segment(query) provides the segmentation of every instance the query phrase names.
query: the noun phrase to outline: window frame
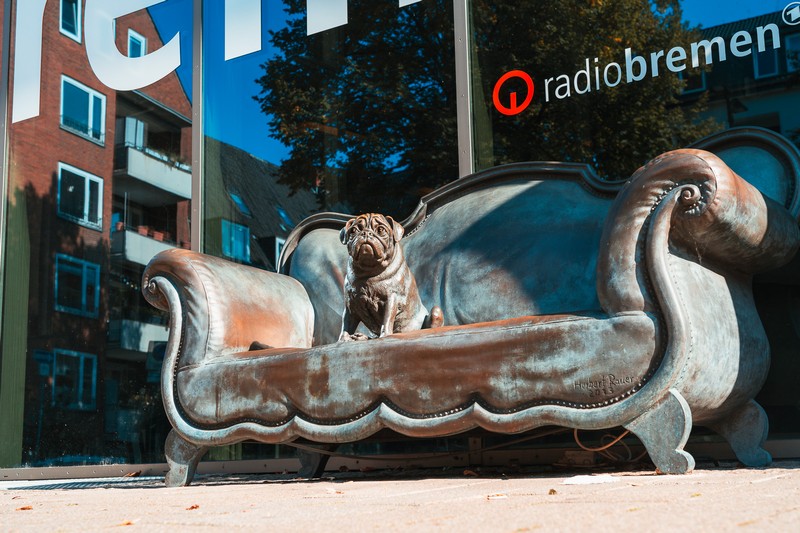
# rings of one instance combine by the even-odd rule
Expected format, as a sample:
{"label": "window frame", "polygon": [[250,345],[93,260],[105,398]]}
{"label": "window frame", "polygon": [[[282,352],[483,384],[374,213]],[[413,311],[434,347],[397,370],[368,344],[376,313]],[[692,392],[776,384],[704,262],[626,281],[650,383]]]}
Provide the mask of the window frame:
{"label": "window frame", "polygon": [[[100,281],[101,265],[73,257],[66,254],[56,253],[54,268],[54,309],[59,312],[63,312],[94,319],[99,317],[100,295],[102,288]],[[67,273],[80,275],[81,281],[81,298],[80,307],[73,307],[59,302],[59,294],[60,276]],[[87,292],[88,286],[94,286],[93,308],[89,307]]]}
{"label": "window frame", "polygon": [[[107,107],[106,95],[68,76],[62,74],[61,78],[60,99],[60,124],[61,128],[102,146],[105,146],[106,126],[106,105]],[[65,114],[65,101],[64,94],[65,84],[68,84],[86,93],[89,101],[88,109],[87,124],[88,131],[83,131],[79,128],[69,125],[64,122]],[[95,97],[101,102],[101,108],[100,112],[101,116],[100,123],[101,129],[98,137],[92,136],[92,124],[94,123]]]}
{"label": "window frame", "polygon": [[[250,263],[251,259],[250,240],[250,227],[223,218],[221,221],[221,233],[222,255],[230,259],[244,263]],[[237,254],[236,240],[235,237],[240,230],[244,236],[244,251],[243,255]]]}
{"label": "window frame", "polygon": [[[779,59],[778,54],[778,49],[766,50],[763,52],[759,52],[757,48],[753,48],[752,57],[753,55],[753,67],[754,79],[758,80],[776,76],[780,73]],[[766,73],[761,73],[759,70],[759,54],[771,52],[774,62],[774,71]]]}
{"label": "window frame", "polygon": [[[797,72],[800,71],[800,33],[795,33],[784,36],[784,44],[786,68],[787,73]],[[795,63],[793,66],[791,60],[793,59],[790,57],[791,53],[796,54],[794,59]],[[793,41],[797,44],[792,48],[789,43]]]}
{"label": "window frame", "polygon": [[77,42],[82,43],[82,0],[75,0],[77,11],[75,15],[76,34],[64,28],[63,24],[64,20],[64,8],[65,0],[59,0],[59,27],[60,33]]}
{"label": "window frame", "polygon": [[683,72],[679,72],[679,77],[685,84],[681,94],[694,94],[706,91],[707,89],[707,84],[706,71],[701,71],[699,75],[701,82],[699,87],[692,88],[688,88],[688,83],[691,76],[682,71]]}
{"label": "window frame", "polygon": [[[52,379],[51,398],[51,406],[55,407],[59,406],[70,410],[87,411],[95,410],[97,405],[97,377],[98,359],[97,355],[69,350],[61,349],[53,349],[52,356],[52,363],[50,374]],[[79,401],[66,404],[61,404],[57,399],[56,394],[58,390],[58,378],[60,374],[58,370],[59,356],[77,358],[79,362],[78,366],[77,387],[73,390]],[[85,360],[91,360],[92,364],[91,372],[92,372],[91,382],[90,401],[88,404],[84,404],[81,400],[84,394],[85,372]]]}
{"label": "window frame", "polygon": [[[127,53],[128,57],[141,57],[147,54],[147,38],[141,34],[130,28],[128,30],[128,46]],[[141,54],[138,56],[131,56],[131,41],[135,40],[139,41],[141,48]]]}
{"label": "window frame", "polygon": [[[57,200],[56,198],[58,216],[76,223],[82,226],[101,231],[103,230],[104,179],[100,177],[63,162],[59,162],[58,167]],[[85,181],[83,213],[82,217],[77,217],[69,213],[62,211],[61,204],[62,199],[61,194],[62,190],[61,185],[64,170],[78,176],[83,177]],[[99,184],[99,192],[96,209],[97,223],[92,222],[89,218],[89,210],[91,203],[90,187],[87,185],[92,182]]]}

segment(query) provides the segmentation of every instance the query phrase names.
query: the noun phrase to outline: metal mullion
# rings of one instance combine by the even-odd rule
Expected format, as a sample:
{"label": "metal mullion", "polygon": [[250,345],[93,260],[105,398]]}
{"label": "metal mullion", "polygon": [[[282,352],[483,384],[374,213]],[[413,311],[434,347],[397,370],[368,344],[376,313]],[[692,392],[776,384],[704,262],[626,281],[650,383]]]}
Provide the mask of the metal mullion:
{"label": "metal mullion", "polygon": [[469,23],[469,0],[454,0],[454,24],[457,112],[458,148],[459,176],[463,177],[474,172],[474,150],[473,119],[471,109],[472,100],[471,75],[470,71],[471,43]]}
{"label": "metal mullion", "polygon": [[7,241],[6,206],[8,198],[8,143],[9,139],[8,122],[8,98],[11,38],[11,21],[12,9],[15,9],[15,2],[5,2],[2,25],[2,56],[0,60],[0,339],[3,339],[3,317],[5,274],[5,262]]}
{"label": "metal mullion", "polygon": [[203,228],[204,224],[202,207],[204,203],[203,195],[204,183],[203,98],[203,0],[193,0],[193,40],[192,111],[192,197],[190,203],[191,222],[190,231],[191,249],[198,252],[203,250]]}

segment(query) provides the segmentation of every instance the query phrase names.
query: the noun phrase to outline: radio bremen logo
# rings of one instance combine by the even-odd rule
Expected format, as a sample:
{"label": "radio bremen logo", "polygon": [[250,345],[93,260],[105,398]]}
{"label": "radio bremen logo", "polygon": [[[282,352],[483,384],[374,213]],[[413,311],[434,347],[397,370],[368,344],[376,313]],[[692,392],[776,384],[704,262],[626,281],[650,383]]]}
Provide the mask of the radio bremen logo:
{"label": "radio bremen logo", "polygon": [[[544,103],[548,103],[553,99],[560,100],[608,88],[614,88],[623,82],[630,83],[641,81],[648,76],[656,77],[664,73],[680,73],[690,68],[695,69],[701,66],[726,61],[730,55],[736,58],[741,58],[766,51],[779,49],[781,45],[780,29],[776,23],[756,27],[753,32],[742,30],[733,33],[727,41],[721,35],[692,43],[687,48],[676,46],[667,50],[659,50],[646,55],[635,55],[630,47],[624,50],[624,61],[601,64],[599,58],[585,58],[582,68],[573,74],[563,74],[546,78],[543,83]],[[496,83],[493,92],[493,103],[496,110],[506,116],[518,115],[530,106],[534,96],[534,81],[529,74],[521,70],[513,70],[503,75]],[[792,25],[800,24],[800,2],[794,2],[784,9],[783,18],[786,23]],[[522,80],[527,88],[524,98],[518,93],[520,82],[511,80]]]}

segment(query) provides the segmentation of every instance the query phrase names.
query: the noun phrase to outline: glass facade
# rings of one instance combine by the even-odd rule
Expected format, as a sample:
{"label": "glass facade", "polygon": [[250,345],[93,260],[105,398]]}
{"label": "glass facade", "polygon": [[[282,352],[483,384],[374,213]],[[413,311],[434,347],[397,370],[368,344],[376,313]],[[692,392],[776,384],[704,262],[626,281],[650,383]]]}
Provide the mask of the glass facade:
{"label": "glass facade", "polygon": [[[286,236],[305,217],[328,210],[343,213],[383,212],[403,221],[423,196],[469,172],[518,161],[570,161],[590,164],[604,180],[625,180],[650,158],[734,126],[758,126],[776,131],[797,145],[800,141],[800,6],[783,1],[576,0],[567,2],[462,0],[243,0],[233,1],[167,0],[115,18],[116,60],[162,60],[180,43],[180,59],[157,81],[132,89],[114,78],[91,50],[98,13],[87,13],[86,1],[3,2],[3,56],[6,67],[37,55],[31,36],[14,31],[16,20],[37,20],[43,36],[39,80],[22,68],[4,79],[6,125],[0,263],[2,286],[0,393],[0,467],[163,461],[163,444],[169,427],[160,404],[159,379],[167,328],[166,316],[146,304],[140,293],[141,272],[153,254],[171,247],[192,248],[233,261],[274,271]],[[758,401],[768,409],[774,439],[800,434],[800,394],[792,383],[800,373],[800,293],[795,286],[767,276],[757,280],[756,298],[771,340],[773,369]],[[216,450],[215,459],[275,453],[272,448]],[[464,450],[463,439],[433,443],[437,450]]]}
{"label": "glass facade", "polygon": [[[191,66],[192,0],[176,0],[105,21],[114,29],[113,39],[92,41],[91,3],[62,0],[58,2],[4,2],[10,35],[4,59],[18,73],[6,80],[8,93],[5,179],[3,253],[2,369],[0,375],[0,409],[3,415],[0,467],[149,462],[162,462],[168,424],[160,404],[158,377],[161,350],[167,338],[166,317],[145,302],[139,288],[142,270],[154,253],[172,247],[190,247],[189,206],[191,191],[191,86],[172,72],[156,83],[132,90],[115,89],[90,57],[90,47],[115,49],[122,60],[146,57],[147,43],[158,50],[181,31],[184,65]],[[32,71],[39,80],[31,87],[15,64],[41,64]],[[39,105],[28,119],[19,120],[14,116],[27,100]],[[35,50],[41,43],[41,60]]]}

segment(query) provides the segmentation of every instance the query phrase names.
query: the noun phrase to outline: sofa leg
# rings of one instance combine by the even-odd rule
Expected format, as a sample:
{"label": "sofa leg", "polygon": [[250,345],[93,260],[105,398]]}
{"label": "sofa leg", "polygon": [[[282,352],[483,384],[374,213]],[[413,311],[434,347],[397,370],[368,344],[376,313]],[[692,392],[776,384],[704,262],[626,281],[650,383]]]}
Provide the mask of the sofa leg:
{"label": "sofa leg", "polygon": [[746,466],[753,467],[764,467],[770,465],[772,461],[771,454],[762,448],[767,437],[769,428],[768,418],[762,407],[752,399],[744,405],[720,422],[709,426],[713,430],[723,436],[731,446],[738,460]]}
{"label": "sofa leg", "polygon": [[[298,448],[297,455],[300,461],[300,468],[298,472],[298,477],[305,479],[320,478],[324,472],[329,459],[330,455],[321,453],[317,453]],[[328,444],[320,447],[321,450],[332,452],[338,448],[338,444]]]}
{"label": "sofa leg", "polygon": [[201,447],[184,440],[173,428],[167,437],[165,445],[165,453],[169,469],[165,477],[165,483],[167,487],[187,486],[190,484],[194,476],[198,463],[208,450],[208,447]]}
{"label": "sofa leg", "polygon": [[667,474],[682,474],[691,472],[694,468],[695,464],[694,458],[683,449],[688,439],[692,425],[691,411],[685,400],[674,388],[660,403],[629,423],[624,426],[641,440],[658,470]]}

